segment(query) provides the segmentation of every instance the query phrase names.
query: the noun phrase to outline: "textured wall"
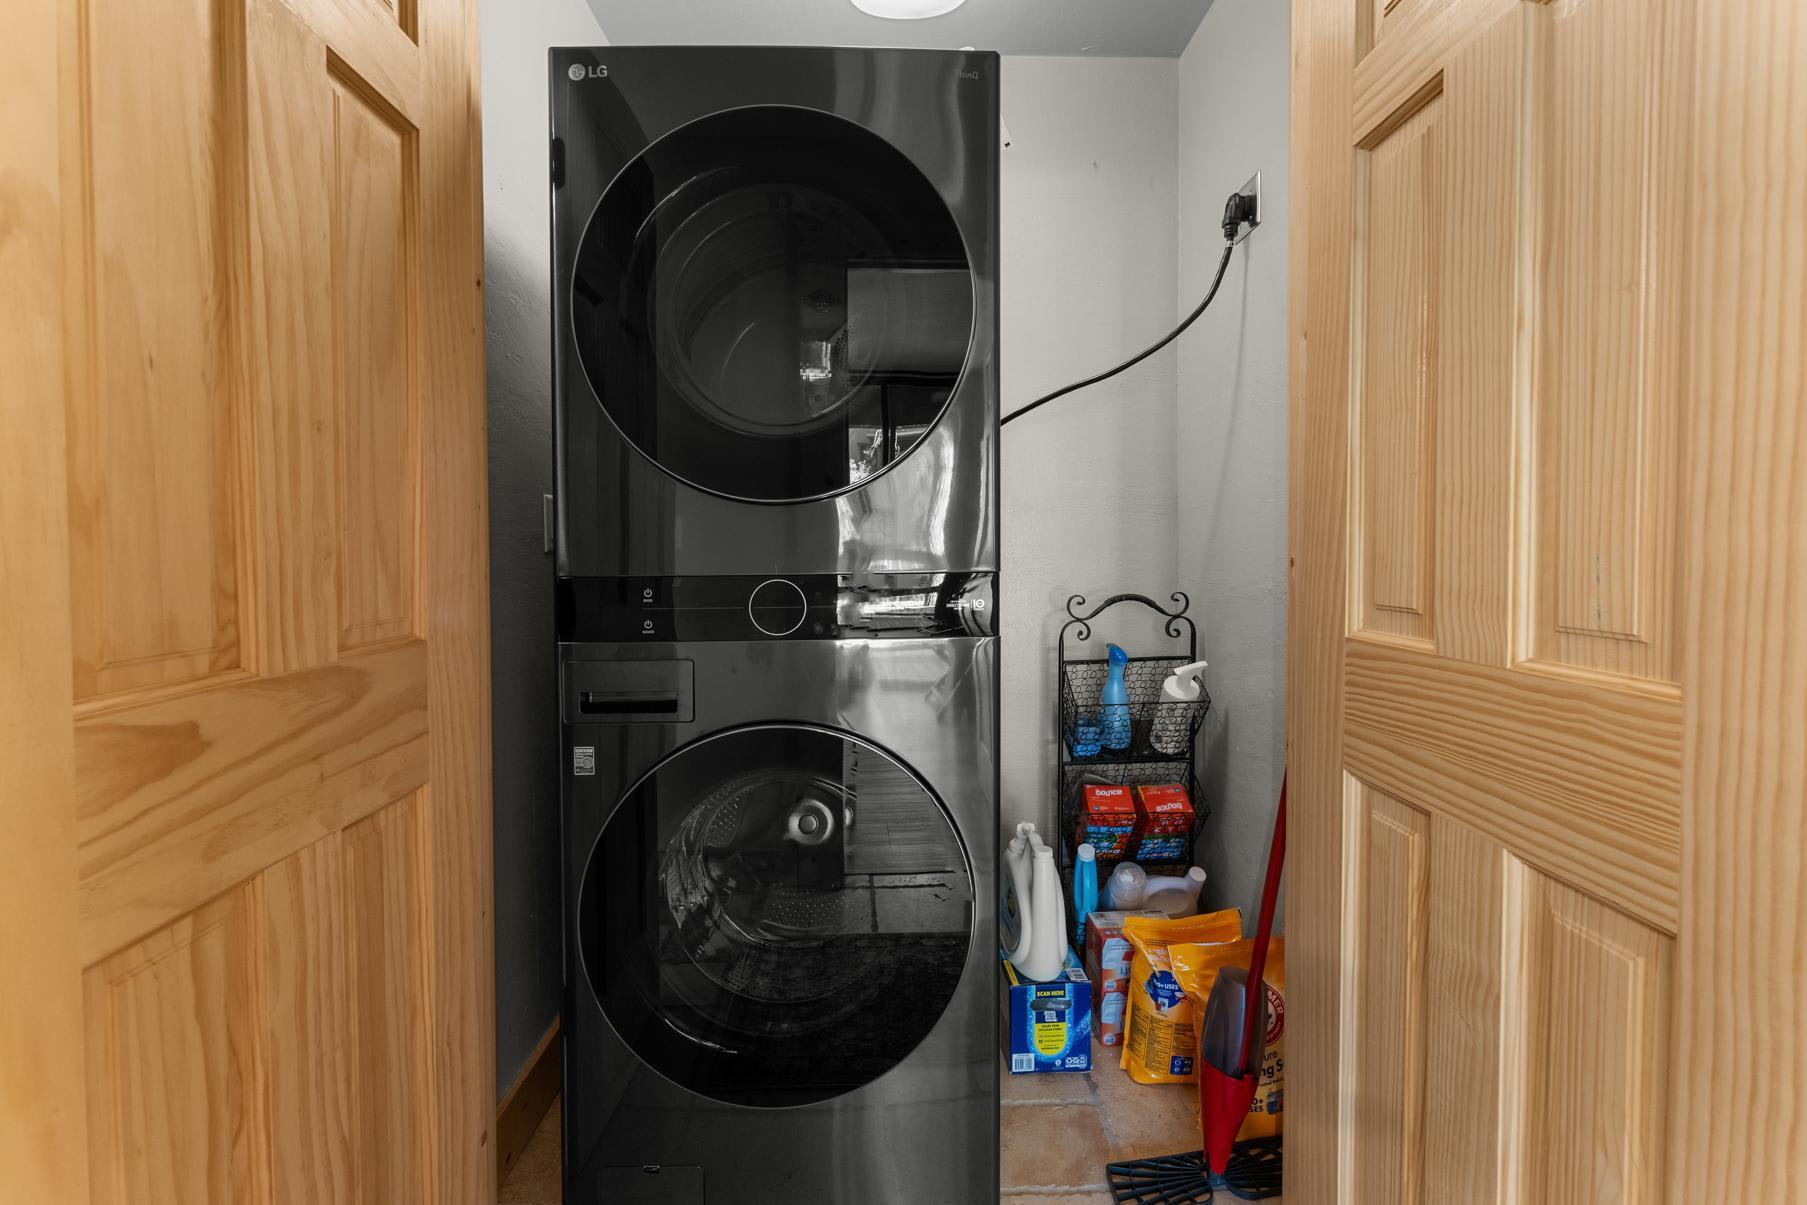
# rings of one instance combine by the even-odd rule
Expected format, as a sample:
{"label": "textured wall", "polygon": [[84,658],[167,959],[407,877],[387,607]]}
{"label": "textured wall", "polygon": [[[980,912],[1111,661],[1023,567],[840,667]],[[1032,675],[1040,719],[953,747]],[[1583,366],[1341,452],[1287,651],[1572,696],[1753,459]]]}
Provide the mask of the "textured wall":
{"label": "textured wall", "polygon": [[496,964],[497,1080],[505,1091],[560,1009],[561,969],[556,685],[554,672],[551,559],[542,551],[541,496],[553,489],[551,449],[546,50],[549,46],[600,44],[602,34],[584,0],[483,0],[480,15],[485,195],[485,295],[489,402]]}
{"label": "textured wall", "polygon": [[[1166,333],[1173,326],[1177,244],[1176,61],[1171,59],[1039,58],[1005,58],[1001,110],[1013,142],[1002,154],[1002,390],[1006,413],[1054,388],[1114,365]],[[1171,347],[1119,378],[1058,401],[1005,428],[1002,459],[1003,819],[1006,830],[1022,819],[1052,822],[1054,644],[1069,593],[1097,599],[1125,590],[1163,597],[1174,588],[1175,463],[1172,448],[1177,362]]]}
{"label": "textured wall", "polygon": [[1181,342],[1175,448],[1177,493],[1176,555],[1180,585],[1191,594],[1200,621],[1213,705],[1201,737],[1202,787],[1216,811],[1197,859],[1212,874],[1207,893],[1217,905],[1239,904],[1252,913],[1258,899],[1284,760],[1286,554],[1287,210],[1290,33],[1289,6],[1276,0],[1215,0],[1179,65],[1178,143],[1180,212],[1178,309],[1188,313],[1207,286],[1222,248],[1221,216],[1224,199],[1258,169],[1263,173],[1263,224],[1235,253],[1217,302]]}

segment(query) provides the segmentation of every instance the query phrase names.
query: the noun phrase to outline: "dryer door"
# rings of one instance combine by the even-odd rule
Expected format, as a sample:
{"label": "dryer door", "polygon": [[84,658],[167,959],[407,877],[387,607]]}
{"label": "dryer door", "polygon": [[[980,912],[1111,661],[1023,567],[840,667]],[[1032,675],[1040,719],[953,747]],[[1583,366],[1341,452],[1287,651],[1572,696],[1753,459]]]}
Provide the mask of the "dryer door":
{"label": "dryer door", "polygon": [[814,727],[769,725],[727,731],[692,743],[668,757],[625,796],[601,832],[584,875],[578,910],[584,975],[611,1025],[642,1060],[675,1083],[712,1099],[752,1106],[789,1106],[827,1100],[872,1082],[900,1063],[932,1029],[955,994],[973,937],[973,891],[965,851],[943,806],[923,782],[887,753],[848,734]]}
{"label": "dryer door", "polygon": [[856,487],[900,460],[940,418],[965,367],[972,338],[975,291],[958,226],[935,187],[904,154],[859,124],[815,110],[764,105],[701,118],[658,140],[617,175],[594,210],[577,250],[570,309],[579,361],[606,413],[632,446],[673,476],[703,490],[743,501],[786,502],[825,497]]}

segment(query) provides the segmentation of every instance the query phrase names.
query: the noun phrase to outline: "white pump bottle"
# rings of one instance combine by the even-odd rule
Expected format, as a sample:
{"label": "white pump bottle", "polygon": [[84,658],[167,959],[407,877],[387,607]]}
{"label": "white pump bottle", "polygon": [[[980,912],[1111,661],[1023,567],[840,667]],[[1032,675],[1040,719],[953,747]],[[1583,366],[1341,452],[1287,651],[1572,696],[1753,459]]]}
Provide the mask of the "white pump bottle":
{"label": "white pump bottle", "polygon": [[[1171,669],[1162,684],[1160,700],[1163,704],[1197,702],[1203,691],[1202,675],[1209,663],[1201,660]],[[1187,745],[1191,725],[1173,720],[1155,723],[1150,739],[1151,744],[1161,752],[1174,755],[1183,755],[1188,752]]]}

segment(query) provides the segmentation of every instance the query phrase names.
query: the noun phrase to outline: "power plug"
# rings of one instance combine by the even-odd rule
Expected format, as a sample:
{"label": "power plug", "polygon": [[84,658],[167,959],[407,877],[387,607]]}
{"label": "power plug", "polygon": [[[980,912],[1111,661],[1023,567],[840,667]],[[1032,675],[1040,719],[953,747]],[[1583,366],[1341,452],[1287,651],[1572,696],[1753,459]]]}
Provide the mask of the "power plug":
{"label": "power plug", "polygon": [[1226,242],[1238,243],[1260,225],[1260,190],[1261,176],[1258,171],[1241,189],[1231,194],[1226,203],[1222,223]]}

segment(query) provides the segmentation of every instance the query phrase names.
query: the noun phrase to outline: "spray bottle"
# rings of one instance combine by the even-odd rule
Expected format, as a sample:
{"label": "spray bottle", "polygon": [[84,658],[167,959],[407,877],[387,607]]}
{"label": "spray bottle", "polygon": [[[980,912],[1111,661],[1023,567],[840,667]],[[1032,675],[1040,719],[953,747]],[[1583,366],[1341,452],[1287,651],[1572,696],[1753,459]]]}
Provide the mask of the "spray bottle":
{"label": "spray bottle", "polygon": [[1128,658],[1124,650],[1115,644],[1108,644],[1107,648],[1108,660],[1108,674],[1100,695],[1102,745],[1106,750],[1121,751],[1130,747],[1132,735],[1132,720],[1125,678],[1125,670]]}

